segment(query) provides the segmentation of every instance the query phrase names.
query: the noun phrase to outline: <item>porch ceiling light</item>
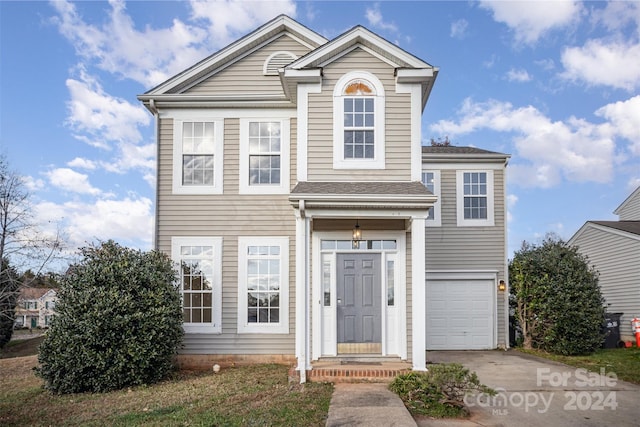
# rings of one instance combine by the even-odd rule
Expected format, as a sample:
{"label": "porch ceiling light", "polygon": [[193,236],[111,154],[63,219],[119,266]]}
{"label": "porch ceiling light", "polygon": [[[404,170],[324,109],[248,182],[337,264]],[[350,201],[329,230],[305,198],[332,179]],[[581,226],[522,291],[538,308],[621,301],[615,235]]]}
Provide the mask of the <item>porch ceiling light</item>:
{"label": "porch ceiling light", "polygon": [[352,244],[354,249],[356,249],[359,247],[359,243],[362,239],[362,237],[361,230],[357,219],[356,223],[352,232]]}

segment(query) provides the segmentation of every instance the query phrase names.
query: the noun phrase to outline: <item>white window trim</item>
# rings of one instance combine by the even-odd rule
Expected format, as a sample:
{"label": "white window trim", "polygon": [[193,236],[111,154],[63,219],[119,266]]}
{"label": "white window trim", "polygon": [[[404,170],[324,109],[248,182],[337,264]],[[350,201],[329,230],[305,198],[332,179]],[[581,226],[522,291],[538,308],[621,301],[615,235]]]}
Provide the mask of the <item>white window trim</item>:
{"label": "white window trim", "polygon": [[[262,333],[285,334],[289,333],[289,237],[238,237],[238,311],[237,326],[239,334],[246,333]],[[253,245],[272,246],[280,246],[280,273],[281,277],[280,294],[280,314],[278,323],[270,324],[251,324],[247,322],[248,312],[248,308],[246,303],[247,297],[247,263],[248,259],[247,252],[248,247]]]}
{"label": "white window trim", "polygon": [[[494,175],[492,170],[488,170],[482,169],[474,170],[468,169],[470,170],[457,170],[456,175],[457,221],[457,226],[494,226],[494,200],[495,196],[494,191]],[[482,172],[487,174],[487,219],[464,219],[464,173],[476,173],[478,172]]]}
{"label": "white window trim", "polygon": [[223,241],[222,237],[177,237],[173,236],[171,242],[171,246],[172,260],[179,265],[181,260],[180,246],[213,246],[214,256],[213,254],[214,275],[212,278],[212,324],[192,323],[183,323],[183,328],[186,333],[213,333],[218,334],[222,333],[222,245]]}
{"label": "white window trim", "polygon": [[[213,119],[210,117],[192,117],[194,118],[173,119],[173,194],[187,194],[194,195],[223,194],[223,173],[224,155],[223,151],[224,121],[221,119]],[[185,186],[182,182],[183,174],[182,153],[182,142],[183,122],[213,122],[215,127],[214,156],[214,186]]]}
{"label": "white window trim", "polygon": [[437,201],[435,202],[433,207],[434,219],[425,219],[425,227],[439,227],[442,225],[441,220],[441,171],[432,169],[423,169],[422,172],[430,172],[434,174],[434,193],[437,197]]}
{"label": "white window trim", "polygon": [[[385,169],[385,96],[384,87],[378,78],[366,71],[353,71],[344,75],[339,79],[334,88],[333,99],[333,133],[334,137],[333,154],[333,165],[334,169]],[[374,97],[374,119],[375,123],[374,132],[374,159],[344,159],[344,101],[343,90],[348,83],[357,79],[362,79],[371,83],[374,87],[376,93]]]}
{"label": "white window trim", "polygon": [[[241,118],[239,134],[240,141],[239,178],[239,194],[289,194],[290,190],[290,118],[277,118],[265,116],[266,117],[246,118]],[[280,165],[281,169],[279,185],[269,184],[249,185],[249,122],[280,122],[281,130]]]}

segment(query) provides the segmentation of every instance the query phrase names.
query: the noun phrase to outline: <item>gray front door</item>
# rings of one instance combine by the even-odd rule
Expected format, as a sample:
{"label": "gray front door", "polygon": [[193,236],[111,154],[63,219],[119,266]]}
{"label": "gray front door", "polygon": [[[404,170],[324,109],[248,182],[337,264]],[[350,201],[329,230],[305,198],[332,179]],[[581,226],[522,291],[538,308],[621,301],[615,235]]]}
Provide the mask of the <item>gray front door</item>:
{"label": "gray front door", "polygon": [[377,354],[381,353],[381,254],[337,254],[337,326],[338,354],[360,353]]}

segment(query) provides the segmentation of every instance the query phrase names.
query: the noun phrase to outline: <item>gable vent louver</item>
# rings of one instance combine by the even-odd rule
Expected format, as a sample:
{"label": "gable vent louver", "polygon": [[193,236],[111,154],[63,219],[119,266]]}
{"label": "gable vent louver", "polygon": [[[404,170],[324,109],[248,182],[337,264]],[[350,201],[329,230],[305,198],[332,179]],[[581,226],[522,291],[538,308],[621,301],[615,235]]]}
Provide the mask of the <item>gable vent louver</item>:
{"label": "gable vent louver", "polygon": [[280,51],[281,52],[276,52],[269,56],[265,62],[263,71],[264,75],[278,75],[278,70],[284,67],[292,62],[297,59],[297,56],[290,52]]}

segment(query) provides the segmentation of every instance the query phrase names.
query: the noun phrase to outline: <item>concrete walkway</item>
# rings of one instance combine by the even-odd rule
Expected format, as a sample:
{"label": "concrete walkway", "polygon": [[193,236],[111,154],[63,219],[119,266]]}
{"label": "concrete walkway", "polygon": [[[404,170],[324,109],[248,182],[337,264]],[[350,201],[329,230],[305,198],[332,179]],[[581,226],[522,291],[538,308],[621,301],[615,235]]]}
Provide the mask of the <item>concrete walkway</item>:
{"label": "concrete walkway", "polygon": [[505,426],[542,427],[560,426],[567,427],[610,426],[623,427],[640,425],[640,386],[616,379],[615,372],[605,371],[603,375],[589,372],[558,363],[513,351],[497,351],[427,351],[427,361],[435,363],[459,363],[478,374],[480,382],[498,391],[497,398],[471,398],[466,401],[472,415],[467,421],[419,419],[417,424],[422,427],[436,426],[445,427]]}
{"label": "concrete walkway", "polygon": [[349,426],[360,426],[383,427],[389,426],[408,427],[417,425],[399,397],[388,389],[388,384],[382,383],[336,383],[330,405],[326,427]]}
{"label": "concrete walkway", "polygon": [[465,399],[472,416],[467,420],[413,419],[397,395],[388,390],[388,384],[368,383],[335,383],[326,426],[381,426],[460,427],[492,426],[543,427],[559,426],[568,427],[610,426],[623,427],[640,425],[640,387],[617,379],[614,372],[591,373],[558,363],[512,351],[429,351],[426,356],[429,363],[459,363],[476,373],[482,383],[495,389],[498,393],[497,397],[476,396]]}

